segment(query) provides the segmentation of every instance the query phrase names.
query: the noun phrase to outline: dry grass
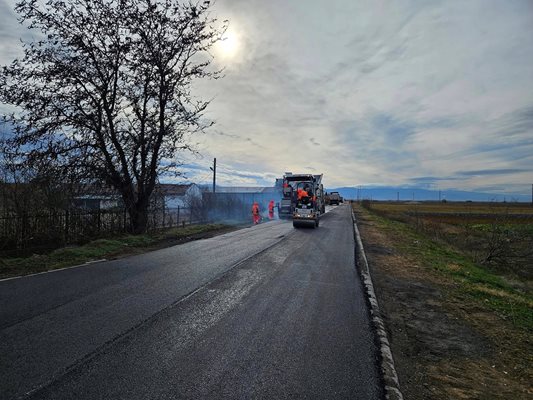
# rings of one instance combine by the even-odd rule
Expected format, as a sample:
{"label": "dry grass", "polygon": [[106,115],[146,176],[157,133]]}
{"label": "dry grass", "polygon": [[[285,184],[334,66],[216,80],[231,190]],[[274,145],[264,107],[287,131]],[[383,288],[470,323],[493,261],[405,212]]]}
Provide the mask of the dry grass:
{"label": "dry grass", "polygon": [[497,273],[526,282],[525,287],[530,289],[533,274],[533,206],[522,203],[439,203],[435,202],[417,203],[375,202],[365,204],[374,213],[386,218],[406,223],[432,239],[452,246],[456,250],[468,256],[472,262],[485,265]]}
{"label": "dry grass", "polygon": [[[384,313],[402,389],[407,399],[529,399],[533,394],[531,384],[533,378],[531,336],[533,329],[533,300],[521,278],[520,285],[512,284],[505,274],[496,273],[487,266],[474,263],[469,255],[462,252],[442,239],[442,230],[436,235],[428,233],[410,219],[401,222],[396,218],[384,218],[382,212],[377,213],[356,207],[360,229],[371,268],[380,306]],[[462,234],[461,226],[447,226],[448,230],[456,234]]]}
{"label": "dry grass", "polygon": [[530,204],[524,203],[488,203],[466,202],[449,202],[445,203],[431,202],[372,202],[372,208],[389,213],[402,213],[416,209],[420,212],[433,213],[446,213],[450,214],[459,213],[474,213],[478,214],[487,213],[496,213],[503,214],[507,213],[518,214],[525,214],[533,216],[533,208]]}

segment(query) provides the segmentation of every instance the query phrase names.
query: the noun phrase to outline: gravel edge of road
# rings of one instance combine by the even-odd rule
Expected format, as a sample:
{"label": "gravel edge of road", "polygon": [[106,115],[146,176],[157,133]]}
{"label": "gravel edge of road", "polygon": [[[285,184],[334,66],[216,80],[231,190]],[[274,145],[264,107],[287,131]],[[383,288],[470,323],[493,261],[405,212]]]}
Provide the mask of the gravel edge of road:
{"label": "gravel edge of road", "polygon": [[353,223],[356,247],[356,264],[360,266],[360,271],[368,300],[370,305],[370,310],[372,323],[379,341],[379,347],[381,359],[380,365],[385,386],[385,398],[389,400],[403,400],[398,377],[395,367],[393,357],[384,322],[379,307],[372,280],[368,263],[359,231],[357,225],[355,215],[352,208],[351,213]]}

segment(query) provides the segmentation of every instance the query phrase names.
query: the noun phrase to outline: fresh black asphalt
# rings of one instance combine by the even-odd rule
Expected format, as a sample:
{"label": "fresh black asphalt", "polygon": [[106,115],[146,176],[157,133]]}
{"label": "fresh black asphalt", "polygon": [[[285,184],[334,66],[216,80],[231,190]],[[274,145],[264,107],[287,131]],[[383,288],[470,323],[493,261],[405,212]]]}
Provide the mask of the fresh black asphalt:
{"label": "fresh black asphalt", "polygon": [[2,398],[29,397],[39,399],[163,399],[186,398],[336,398],[375,399],[382,397],[376,359],[377,353],[359,277],[354,265],[353,236],[348,207],[339,207],[322,218],[320,228],[295,230],[290,223],[278,222],[127,259],[9,281],[0,282],[0,348],[2,356],[0,364]]}

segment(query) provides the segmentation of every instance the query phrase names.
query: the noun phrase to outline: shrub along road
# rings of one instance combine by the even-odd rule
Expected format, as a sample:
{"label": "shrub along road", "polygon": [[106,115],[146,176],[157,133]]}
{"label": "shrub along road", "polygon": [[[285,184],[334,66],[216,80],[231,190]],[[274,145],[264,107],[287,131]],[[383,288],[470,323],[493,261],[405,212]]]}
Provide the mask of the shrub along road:
{"label": "shrub along road", "polygon": [[382,395],[376,362],[376,350],[359,277],[354,267],[353,235],[348,207],[340,207],[324,216],[320,229],[293,230],[291,223],[278,221],[121,260],[8,281],[0,282],[0,302],[2,329],[0,333],[0,372],[3,377],[0,390],[6,398],[27,395],[32,398],[202,398],[304,397],[373,399]]}

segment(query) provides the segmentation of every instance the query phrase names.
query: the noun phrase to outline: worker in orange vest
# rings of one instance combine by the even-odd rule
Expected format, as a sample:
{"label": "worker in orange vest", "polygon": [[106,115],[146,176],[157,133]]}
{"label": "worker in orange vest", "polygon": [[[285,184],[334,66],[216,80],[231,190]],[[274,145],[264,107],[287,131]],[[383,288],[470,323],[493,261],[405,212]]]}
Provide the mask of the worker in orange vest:
{"label": "worker in orange vest", "polygon": [[300,200],[304,197],[308,197],[308,194],[306,190],[299,188],[298,187],[297,194],[298,200]]}
{"label": "worker in orange vest", "polygon": [[274,209],[275,205],[274,200],[272,200],[269,202],[268,209],[269,213],[268,215],[270,220],[274,219]]}
{"label": "worker in orange vest", "polygon": [[259,223],[260,221],[260,215],[259,206],[257,202],[254,202],[252,207],[252,211],[253,221],[254,225]]}

